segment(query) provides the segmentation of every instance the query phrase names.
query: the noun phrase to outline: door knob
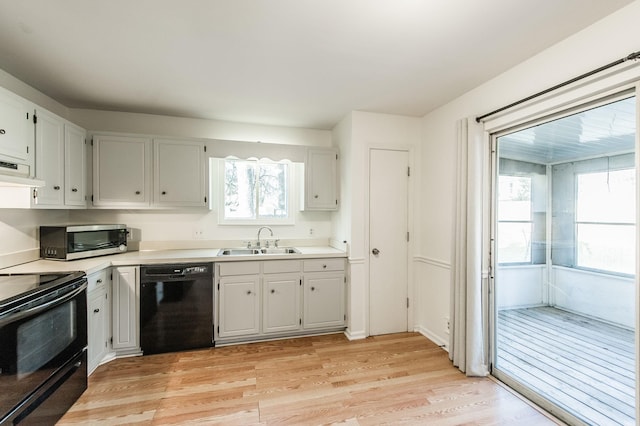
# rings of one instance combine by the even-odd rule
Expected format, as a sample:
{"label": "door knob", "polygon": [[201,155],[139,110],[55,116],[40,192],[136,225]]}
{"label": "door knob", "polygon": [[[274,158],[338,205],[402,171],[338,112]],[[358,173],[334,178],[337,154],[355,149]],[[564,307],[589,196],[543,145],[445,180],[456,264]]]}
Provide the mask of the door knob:
{"label": "door knob", "polygon": [[380,252],[379,249],[375,248],[373,249],[372,250],[372,254],[376,256],[379,255]]}

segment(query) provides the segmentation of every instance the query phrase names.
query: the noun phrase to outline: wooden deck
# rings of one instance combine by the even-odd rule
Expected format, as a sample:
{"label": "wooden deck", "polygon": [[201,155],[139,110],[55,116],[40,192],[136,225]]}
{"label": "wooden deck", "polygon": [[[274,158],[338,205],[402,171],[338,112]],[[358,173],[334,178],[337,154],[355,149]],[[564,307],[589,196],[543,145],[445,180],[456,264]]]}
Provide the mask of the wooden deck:
{"label": "wooden deck", "polygon": [[498,355],[495,367],[589,424],[614,424],[635,425],[635,366],[634,333],[629,330],[551,307],[539,307],[523,309],[501,310],[498,315]]}

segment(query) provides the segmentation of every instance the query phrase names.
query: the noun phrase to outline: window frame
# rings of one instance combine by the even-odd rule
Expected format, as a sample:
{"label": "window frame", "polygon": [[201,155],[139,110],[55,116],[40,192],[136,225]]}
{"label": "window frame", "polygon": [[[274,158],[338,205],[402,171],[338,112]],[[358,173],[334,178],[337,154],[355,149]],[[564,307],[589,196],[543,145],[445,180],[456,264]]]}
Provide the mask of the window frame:
{"label": "window frame", "polygon": [[584,221],[578,220],[579,213],[578,209],[579,205],[578,199],[579,189],[579,175],[585,175],[603,173],[607,173],[626,170],[631,170],[636,174],[636,167],[623,167],[619,168],[606,170],[600,170],[596,169],[582,172],[576,172],[574,175],[574,188],[575,192],[574,199],[574,257],[573,268],[580,270],[605,274],[608,275],[623,277],[634,277],[635,273],[628,273],[612,270],[597,268],[581,265],[579,262],[579,226],[584,225],[626,226],[631,227],[631,231],[635,236],[637,224],[633,222],[614,222]]}
{"label": "window frame", "polygon": [[[298,201],[298,188],[296,184],[299,173],[297,163],[287,160],[273,161],[269,159],[225,157],[216,159],[217,163],[217,171],[215,174],[218,180],[217,191],[216,204],[218,212],[218,225],[250,226],[269,225],[295,225],[296,213],[295,207]],[[232,161],[251,162],[256,163],[258,167],[262,164],[286,164],[288,169],[286,182],[287,188],[287,216],[282,218],[255,217],[251,218],[227,218],[225,215],[225,166],[227,161]],[[258,190],[255,197],[259,197]]]}
{"label": "window frame", "polygon": [[[529,204],[529,220],[499,220],[500,213],[499,206],[500,202],[499,195],[496,199],[498,209],[498,213],[496,217],[497,227],[498,247],[500,241],[500,223],[512,223],[529,224],[529,238],[527,250],[529,259],[528,261],[510,261],[504,262],[497,258],[497,264],[500,266],[513,266],[534,265],[533,248],[534,216],[533,213],[533,184],[534,182],[533,175],[528,173],[524,174],[500,173],[497,176],[499,189],[499,183],[500,177],[506,177],[527,178],[529,181],[529,191],[530,195]],[[496,253],[500,252],[496,246]]]}

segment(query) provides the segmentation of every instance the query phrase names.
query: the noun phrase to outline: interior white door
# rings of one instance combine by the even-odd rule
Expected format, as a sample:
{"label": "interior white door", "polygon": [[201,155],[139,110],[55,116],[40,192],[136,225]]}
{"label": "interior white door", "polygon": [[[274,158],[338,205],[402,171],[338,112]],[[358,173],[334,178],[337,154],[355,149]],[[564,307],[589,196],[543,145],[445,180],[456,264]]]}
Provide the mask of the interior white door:
{"label": "interior white door", "polygon": [[400,150],[372,149],[370,153],[369,226],[370,245],[369,249],[370,309],[370,335],[376,335],[407,331],[408,327],[408,236],[408,152]]}

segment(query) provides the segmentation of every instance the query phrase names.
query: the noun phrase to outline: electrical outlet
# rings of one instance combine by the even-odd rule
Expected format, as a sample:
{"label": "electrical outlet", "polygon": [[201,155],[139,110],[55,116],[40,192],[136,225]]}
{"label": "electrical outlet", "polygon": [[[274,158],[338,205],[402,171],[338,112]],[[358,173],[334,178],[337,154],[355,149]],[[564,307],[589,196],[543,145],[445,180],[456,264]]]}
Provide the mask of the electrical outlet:
{"label": "electrical outlet", "polygon": [[445,317],[446,325],[446,333],[449,334],[450,332],[450,328],[451,324],[450,323],[450,319],[447,317]]}
{"label": "electrical outlet", "polygon": [[194,236],[193,234],[194,239],[203,239],[204,237],[204,231],[201,229],[195,229],[194,232]]}

